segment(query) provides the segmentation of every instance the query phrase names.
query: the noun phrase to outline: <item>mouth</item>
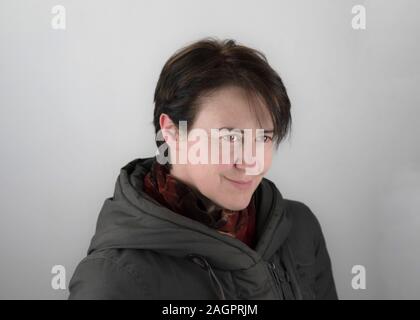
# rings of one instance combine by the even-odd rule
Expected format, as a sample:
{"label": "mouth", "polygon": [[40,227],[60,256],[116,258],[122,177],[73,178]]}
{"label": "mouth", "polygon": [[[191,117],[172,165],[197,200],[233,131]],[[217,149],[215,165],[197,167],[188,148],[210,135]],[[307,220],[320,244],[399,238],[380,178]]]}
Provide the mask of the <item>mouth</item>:
{"label": "mouth", "polygon": [[243,190],[247,189],[251,187],[253,183],[253,180],[233,180],[226,177],[224,177],[230,184],[239,189]]}

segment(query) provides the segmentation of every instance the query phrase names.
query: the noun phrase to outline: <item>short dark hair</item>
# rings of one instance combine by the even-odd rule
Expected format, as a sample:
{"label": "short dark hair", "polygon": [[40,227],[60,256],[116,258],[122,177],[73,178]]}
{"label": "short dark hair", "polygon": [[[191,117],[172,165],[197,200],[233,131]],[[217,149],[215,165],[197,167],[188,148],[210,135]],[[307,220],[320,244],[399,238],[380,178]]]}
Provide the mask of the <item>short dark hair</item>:
{"label": "short dark hair", "polygon": [[[263,53],[254,49],[238,44],[232,39],[221,40],[209,37],[195,42],[182,48],[173,54],[165,64],[161,72],[154,94],[154,101],[155,105],[153,122],[156,135],[160,129],[159,118],[162,113],[166,113],[178,128],[179,121],[187,121],[188,127],[192,126],[199,110],[199,97],[205,94],[229,85],[235,85],[244,89],[248,96],[261,97],[267,107],[274,125],[273,139],[277,147],[290,130],[291,124],[290,101],[285,87],[278,73],[272,69]],[[166,142],[156,140],[157,147]],[[254,110],[254,111],[258,118],[258,110]]]}

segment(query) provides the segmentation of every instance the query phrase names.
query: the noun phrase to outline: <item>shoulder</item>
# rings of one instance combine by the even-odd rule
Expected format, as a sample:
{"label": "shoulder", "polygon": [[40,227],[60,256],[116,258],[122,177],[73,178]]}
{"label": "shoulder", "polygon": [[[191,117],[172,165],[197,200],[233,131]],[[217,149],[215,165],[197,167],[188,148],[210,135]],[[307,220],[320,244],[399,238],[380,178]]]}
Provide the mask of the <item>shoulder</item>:
{"label": "shoulder", "polygon": [[305,203],[295,200],[285,199],[286,203],[286,213],[287,217],[291,222],[291,228],[288,239],[291,245],[294,249],[297,255],[298,260],[305,264],[313,262],[320,248],[324,246],[324,238],[321,225],[317,217],[314,213]]}
{"label": "shoulder", "polygon": [[311,209],[304,203],[300,201],[292,200],[288,199],[284,199],[286,203],[286,210],[288,217],[292,220],[293,224],[297,228],[304,228],[306,231],[315,232],[315,233],[320,231],[320,224],[318,219]]}
{"label": "shoulder", "polygon": [[316,236],[321,232],[321,227],[319,221],[317,217],[311,209],[304,203],[296,200],[284,199],[286,203],[286,213],[288,217],[292,222],[292,227],[297,231],[303,231],[311,235]]}
{"label": "shoulder", "polygon": [[313,288],[308,291],[313,291],[315,299],[338,299],[333,275],[331,262],[322,229],[318,219],[309,207],[300,201],[287,200],[287,208],[286,213],[292,223],[291,230],[288,239],[290,245],[293,258],[296,264],[297,270],[304,286],[308,285]]}
{"label": "shoulder", "polygon": [[147,296],[147,287],[144,286],[144,277],[133,258],[140,255],[132,255],[131,250],[113,249],[108,249],[94,252],[83,259],[77,266],[69,285],[70,294],[69,299],[143,299]]}

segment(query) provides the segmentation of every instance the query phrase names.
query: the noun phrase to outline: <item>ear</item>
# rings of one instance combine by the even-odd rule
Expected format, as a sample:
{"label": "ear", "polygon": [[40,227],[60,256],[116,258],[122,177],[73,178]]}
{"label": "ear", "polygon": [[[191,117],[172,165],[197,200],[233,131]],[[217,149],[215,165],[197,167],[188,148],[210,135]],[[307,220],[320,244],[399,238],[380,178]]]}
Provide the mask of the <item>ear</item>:
{"label": "ear", "polygon": [[163,113],[162,113],[159,118],[159,122],[162,133],[162,135],[165,141],[169,146],[173,145],[177,145],[176,144],[178,140],[178,130],[177,128],[171,119],[167,114]]}

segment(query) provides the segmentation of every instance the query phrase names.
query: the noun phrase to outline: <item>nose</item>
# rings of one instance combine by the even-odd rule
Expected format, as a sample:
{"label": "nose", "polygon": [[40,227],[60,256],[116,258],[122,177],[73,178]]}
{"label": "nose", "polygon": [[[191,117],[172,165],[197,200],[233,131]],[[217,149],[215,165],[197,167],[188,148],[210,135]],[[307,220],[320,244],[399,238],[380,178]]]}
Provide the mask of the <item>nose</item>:
{"label": "nose", "polygon": [[246,152],[246,150],[241,150],[244,152],[240,152],[234,156],[234,166],[238,169],[244,171],[246,175],[256,175],[260,174],[263,170],[264,164],[264,152],[259,152],[254,149],[253,152]]}
{"label": "nose", "polygon": [[236,168],[245,170],[253,167],[256,165],[256,159],[253,157],[242,157],[242,159],[241,159],[238,157],[237,157],[234,164]]}
{"label": "nose", "polygon": [[255,176],[261,174],[263,171],[264,166],[264,162],[259,161],[257,158],[252,157],[252,158],[248,160],[248,163],[246,160],[241,162],[235,162],[234,166],[238,169],[245,172],[244,174],[248,176]]}

